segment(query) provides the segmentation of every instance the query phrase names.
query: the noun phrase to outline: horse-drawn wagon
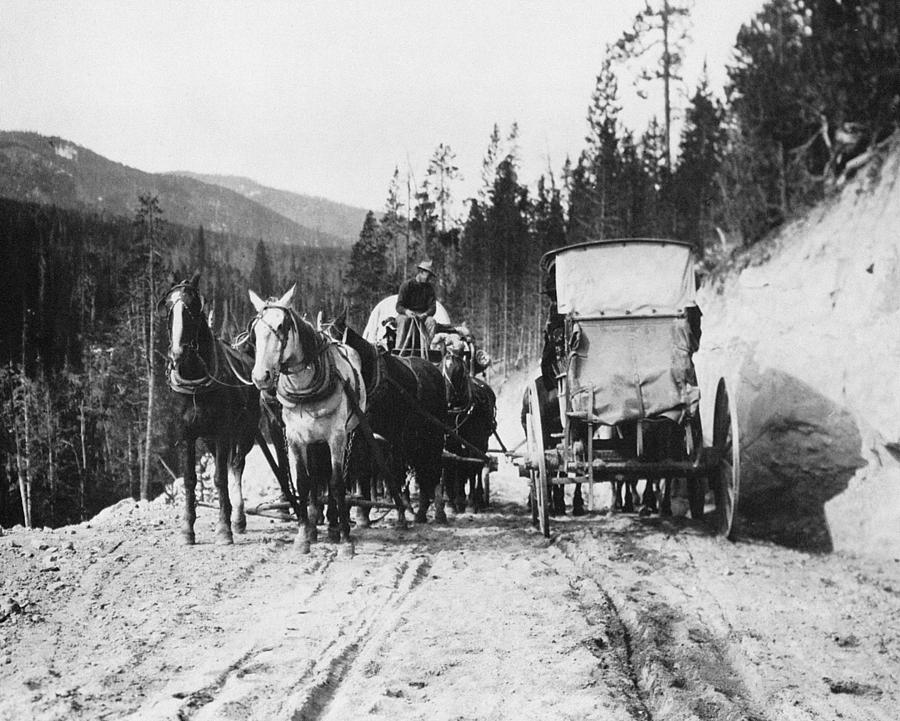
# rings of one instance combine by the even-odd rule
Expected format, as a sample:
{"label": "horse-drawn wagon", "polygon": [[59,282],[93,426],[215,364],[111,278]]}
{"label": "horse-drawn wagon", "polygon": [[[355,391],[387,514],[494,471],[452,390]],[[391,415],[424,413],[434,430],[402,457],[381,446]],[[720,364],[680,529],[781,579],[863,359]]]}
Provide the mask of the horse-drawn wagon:
{"label": "horse-drawn wagon", "polygon": [[551,309],[550,336],[559,338],[558,347],[546,349],[541,375],[528,387],[524,415],[528,451],[520,466],[531,482],[533,519],[543,534],[549,536],[551,489],[572,484],[586,484],[589,509],[593,506],[593,485],[601,481],[627,487],[643,480],[651,486],[683,479],[692,518],[711,520],[718,535],[731,535],[740,479],[738,423],[734,403],[724,378],[718,380],[713,410],[712,446],[704,446],[699,412],[700,394],[691,356],[700,342],[699,312],[695,300],[694,260],[690,244],[672,240],[626,239],[587,242],[548,252],[541,260],[547,291],[556,307]]}

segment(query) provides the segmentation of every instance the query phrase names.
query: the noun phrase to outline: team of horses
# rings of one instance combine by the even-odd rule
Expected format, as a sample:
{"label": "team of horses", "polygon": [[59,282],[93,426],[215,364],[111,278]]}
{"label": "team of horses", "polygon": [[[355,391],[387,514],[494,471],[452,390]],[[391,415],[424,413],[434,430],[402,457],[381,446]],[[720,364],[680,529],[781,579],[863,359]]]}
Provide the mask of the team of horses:
{"label": "team of horses", "polygon": [[[247,528],[241,483],[246,455],[257,440],[268,455],[266,436],[274,441],[280,469],[290,469],[290,474],[279,473],[283,494],[289,498],[300,525],[295,544],[305,553],[316,540],[325,504],[328,508],[329,537],[351,551],[348,478],[354,480],[362,499],[370,499],[379,483],[387,489],[396,508],[398,525],[404,526],[408,495],[402,493],[411,472],[420,491],[415,520],[423,523],[433,502],[435,521],[445,521],[444,498],[447,493],[455,510],[465,510],[465,482],[470,484],[469,497],[477,511],[484,505],[480,466],[473,462],[460,471],[443,456],[460,458],[467,450],[486,453],[488,439],[495,429],[496,401],[492,389],[469,372],[454,347],[446,347],[438,364],[418,355],[398,356],[374,345],[347,326],[344,317],[314,325],[293,310],[295,287],[276,298],[263,299],[250,289],[249,298],[256,312],[245,333],[234,346],[214,336],[204,312],[198,274],[171,287],[158,303],[167,320],[169,339],[167,375],[171,389],[178,396],[185,497],[182,537],[186,544],[195,544],[196,441],[201,438],[214,453],[219,506],[216,542],[228,544]],[[368,504],[361,503],[356,522],[363,527],[368,522]]]}

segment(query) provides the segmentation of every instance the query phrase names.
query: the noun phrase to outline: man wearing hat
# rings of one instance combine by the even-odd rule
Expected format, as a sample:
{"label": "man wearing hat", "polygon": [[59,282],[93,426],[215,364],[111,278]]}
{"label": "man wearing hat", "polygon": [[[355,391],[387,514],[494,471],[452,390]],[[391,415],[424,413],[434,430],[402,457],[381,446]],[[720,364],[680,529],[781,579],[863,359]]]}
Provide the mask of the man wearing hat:
{"label": "man wearing hat", "polygon": [[429,259],[419,263],[415,277],[406,281],[400,286],[396,308],[397,314],[397,334],[396,348],[403,348],[406,343],[406,336],[410,329],[410,318],[417,318],[424,327],[426,336],[423,340],[423,347],[427,348],[429,343],[435,332],[435,326],[436,298],[434,289],[429,280],[435,276],[433,269],[433,261]]}

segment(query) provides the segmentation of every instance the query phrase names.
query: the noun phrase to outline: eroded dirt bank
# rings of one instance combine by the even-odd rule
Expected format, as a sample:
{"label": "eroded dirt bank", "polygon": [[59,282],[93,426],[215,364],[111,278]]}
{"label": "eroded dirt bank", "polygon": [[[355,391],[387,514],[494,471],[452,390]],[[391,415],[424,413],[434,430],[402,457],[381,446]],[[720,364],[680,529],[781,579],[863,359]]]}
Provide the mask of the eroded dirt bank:
{"label": "eroded dirt bank", "polygon": [[294,553],[292,525],[251,516],[249,532],[232,547],[213,546],[212,511],[200,508],[197,547],[176,545],[177,507],[121,503],[89,524],[51,531],[12,530],[0,537],[0,719],[342,719],[354,716],[390,719],[823,719],[895,719],[900,693],[900,564],[805,554],[762,543],[720,543],[687,521],[600,516],[560,520],[549,543],[532,531],[525,515],[523,482],[509,473],[493,475],[494,508],[487,514],[460,514],[447,526],[416,526],[402,533],[387,522],[358,532],[355,557],[341,556],[333,543],[320,543],[308,557]]}

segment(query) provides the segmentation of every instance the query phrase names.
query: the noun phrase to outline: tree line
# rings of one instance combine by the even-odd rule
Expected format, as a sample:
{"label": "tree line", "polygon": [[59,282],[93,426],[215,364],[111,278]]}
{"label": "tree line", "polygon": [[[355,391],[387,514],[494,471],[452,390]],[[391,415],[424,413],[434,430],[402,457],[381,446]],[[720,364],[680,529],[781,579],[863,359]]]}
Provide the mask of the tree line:
{"label": "tree line", "polygon": [[87,519],[112,502],[127,497],[151,499],[178,470],[172,398],[165,381],[165,358],[168,341],[165,320],[156,313],[156,301],[175,281],[186,279],[197,269],[202,273],[201,287],[214,332],[228,339],[244,328],[253,312],[245,293],[248,286],[269,296],[296,282],[308,313],[323,308],[334,312],[340,306],[341,270],[347,251],[327,248],[308,249],[240,238],[167,223],[157,197],[147,194],[135,198],[134,218],[122,218],[0,199],[0,281],[3,309],[0,322],[0,523],[55,526]]}
{"label": "tree line", "polygon": [[[359,324],[376,301],[395,290],[423,255],[435,259],[441,296],[456,322],[464,322],[495,361],[494,371],[502,375],[536,357],[547,303],[541,299],[537,260],[549,249],[588,240],[618,237],[672,237],[692,243],[706,273],[717,269],[738,251],[755,243],[842,184],[895,131],[900,120],[900,4],[890,0],[771,0],[738,32],[723,98],[713,92],[705,70],[683,104],[680,99],[682,60],[690,48],[690,2],[679,0],[647,0],[630,27],[608,46],[587,108],[585,143],[579,155],[529,185],[520,177],[516,125],[503,136],[495,125],[487,143],[479,191],[462,217],[447,216],[452,187],[459,172],[451,149],[443,143],[435,150],[424,182],[404,198],[398,169],[393,175],[383,216],[368,216],[347,268],[346,297]],[[656,88],[661,96],[660,111],[639,134],[622,123],[622,77],[632,80],[640,96]],[[681,118],[679,139],[672,138],[676,115]]]}
{"label": "tree line", "polygon": [[[228,236],[165,222],[165,210],[152,195],[135,197],[132,219],[0,199],[0,524],[58,525],[83,520],[118,498],[155,496],[176,467],[170,395],[164,384],[166,334],[155,312],[156,298],[173,282],[199,269],[214,332],[230,338],[249,320],[248,286],[267,297],[297,282],[300,312],[335,314],[349,304],[352,323],[360,328],[376,301],[395,291],[423,256],[435,260],[440,295],[457,323],[465,323],[495,361],[492,374],[531,364],[539,352],[546,309],[537,262],[547,250],[587,239],[665,235],[692,242],[707,271],[727,262],[731,253],[763,240],[772,230],[840,185],[895,131],[900,115],[900,3],[887,0],[770,0],[739,32],[723,98],[716,95],[704,75],[681,102],[681,63],[690,46],[689,3],[678,0],[648,0],[630,27],[608,48],[587,105],[585,141],[580,154],[529,184],[520,174],[517,125],[502,132],[495,124],[487,140],[479,190],[459,214],[452,194],[461,174],[451,147],[439,144],[420,184],[392,175],[383,212],[368,214],[353,250],[299,248]],[[660,112],[638,133],[622,123],[622,79],[634,81],[639,93],[661,88]]]}

